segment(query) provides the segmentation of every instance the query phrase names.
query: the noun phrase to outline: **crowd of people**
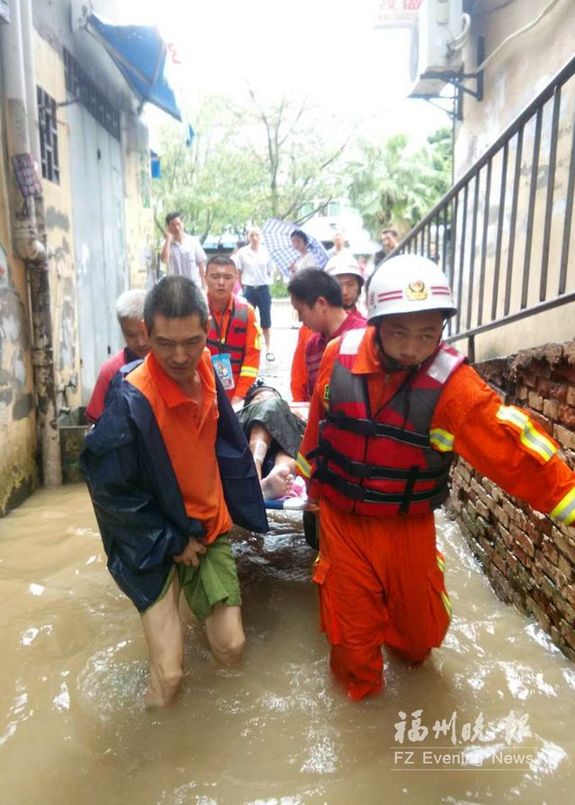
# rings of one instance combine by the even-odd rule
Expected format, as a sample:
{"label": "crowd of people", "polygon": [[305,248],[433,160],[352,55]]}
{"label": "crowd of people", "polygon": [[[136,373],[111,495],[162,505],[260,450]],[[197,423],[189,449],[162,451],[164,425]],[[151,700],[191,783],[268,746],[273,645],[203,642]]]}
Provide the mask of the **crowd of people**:
{"label": "crowd of people", "polygon": [[267,511],[280,501],[299,503],[318,554],[312,575],[319,592],[321,625],[330,644],[330,670],[353,701],[379,692],[383,684],[383,648],[417,665],[442,643],[450,622],[451,605],[444,581],[443,558],[437,550],[433,512],[447,499],[450,463],[457,454],[509,492],[566,525],[575,523],[575,476],[559,455],[556,443],[518,407],[505,405],[460,354],[441,339],[446,321],[457,311],[448,281],[434,260],[414,255],[397,255],[397,231],[383,230],[381,252],[369,280],[339,231],[324,269],[314,266],[305,231],[293,229],[294,256],[287,291],[301,325],[291,367],[291,402],[259,377],[261,361],[273,361],[270,283],[275,267],[258,228],[249,229],[248,242],[233,255],[206,256],[198,240],[185,233],[179,213],[170,213],[161,254],[167,273],[147,293],[131,290],[118,298],[116,313],[127,346],[103,365],[86,412],[94,425],[86,438],[82,463],[112,576],[140,613],[149,653],[148,705],[166,705],[176,696],[183,673],[183,635],[178,605],[182,591],[193,615],[204,624],[214,658],[225,666],[239,663],[245,642],[240,587],[230,541],[233,524],[261,533],[268,529]]}

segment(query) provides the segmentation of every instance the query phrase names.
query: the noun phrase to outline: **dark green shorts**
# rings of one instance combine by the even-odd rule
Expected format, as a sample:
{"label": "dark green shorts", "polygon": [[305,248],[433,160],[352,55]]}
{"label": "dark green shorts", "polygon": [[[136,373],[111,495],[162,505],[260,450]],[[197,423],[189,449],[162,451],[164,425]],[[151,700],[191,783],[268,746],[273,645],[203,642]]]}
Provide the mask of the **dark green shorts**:
{"label": "dark green shorts", "polygon": [[176,565],[180,587],[193,614],[198,620],[203,621],[210,613],[213,606],[218,603],[222,603],[227,606],[241,606],[241,597],[235,561],[232,552],[228,533],[224,533],[208,546],[205,554],[200,557],[200,564],[198,568],[181,564]]}

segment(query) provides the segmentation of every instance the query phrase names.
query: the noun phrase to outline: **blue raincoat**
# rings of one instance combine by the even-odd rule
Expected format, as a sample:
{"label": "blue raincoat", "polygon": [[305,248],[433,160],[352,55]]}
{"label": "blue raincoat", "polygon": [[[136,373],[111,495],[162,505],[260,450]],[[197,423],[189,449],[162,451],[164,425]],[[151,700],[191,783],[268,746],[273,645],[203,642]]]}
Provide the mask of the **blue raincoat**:
{"label": "blue raincoat", "polygon": [[[94,428],[87,435],[81,458],[81,464],[88,486],[108,560],[108,568],[119,587],[129,596],[139,611],[143,611],[157,599],[174,564],[172,557],[184,551],[190,535],[202,539],[204,528],[200,521],[188,518],[181,493],[160,431],[149,402],[143,394],[128,382],[120,381],[116,385],[112,398]],[[252,531],[264,532],[269,529],[259,481],[247,441],[219,380],[216,375],[217,400],[219,411],[216,451],[225,499],[233,522]]]}

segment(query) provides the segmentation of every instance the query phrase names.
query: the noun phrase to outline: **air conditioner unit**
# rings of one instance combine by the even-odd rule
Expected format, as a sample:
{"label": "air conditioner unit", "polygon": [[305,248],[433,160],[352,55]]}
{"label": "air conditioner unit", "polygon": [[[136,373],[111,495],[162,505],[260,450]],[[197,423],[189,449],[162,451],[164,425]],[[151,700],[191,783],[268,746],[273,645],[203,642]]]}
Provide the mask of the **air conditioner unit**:
{"label": "air conditioner unit", "polygon": [[463,15],[462,0],[423,0],[412,30],[411,65],[411,79],[414,83],[409,94],[410,97],[438,97],[447,81],[442,75],[457,75],[462,66],[461,49],[455,50],[453,46],[463,30]]}

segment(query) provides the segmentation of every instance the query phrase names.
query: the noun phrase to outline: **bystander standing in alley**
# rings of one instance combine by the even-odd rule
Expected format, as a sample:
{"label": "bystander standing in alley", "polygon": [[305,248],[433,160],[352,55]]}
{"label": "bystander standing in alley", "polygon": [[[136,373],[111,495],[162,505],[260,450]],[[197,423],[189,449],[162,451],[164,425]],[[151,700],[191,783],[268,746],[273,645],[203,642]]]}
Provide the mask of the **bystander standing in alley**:
{"label": "bystander standing in alley", "polygon": [[258,227],[251,227],[248,231],[248,244],[239,249],[233,258],[238,269],[239,277],[245,299],[259,312],[260,324],[263,333],[266,350],[266,360],[273,361],[274,357],[271,347],[271,312],[272,304],[270,288],[275,269],[273,261],[267,248],[261,243],[262,233]]}
{"label": "bystander standing in alley", "polygon": [[184,230],[181,213],[176,211],[167,214],[165,220],[166,227],[165,240],[160,251],[160,261],[166,265],[167,274],[186,277],[192,280],[198,287],[205,288],[205,269],[206,255],[197,237],[187,234]]}

